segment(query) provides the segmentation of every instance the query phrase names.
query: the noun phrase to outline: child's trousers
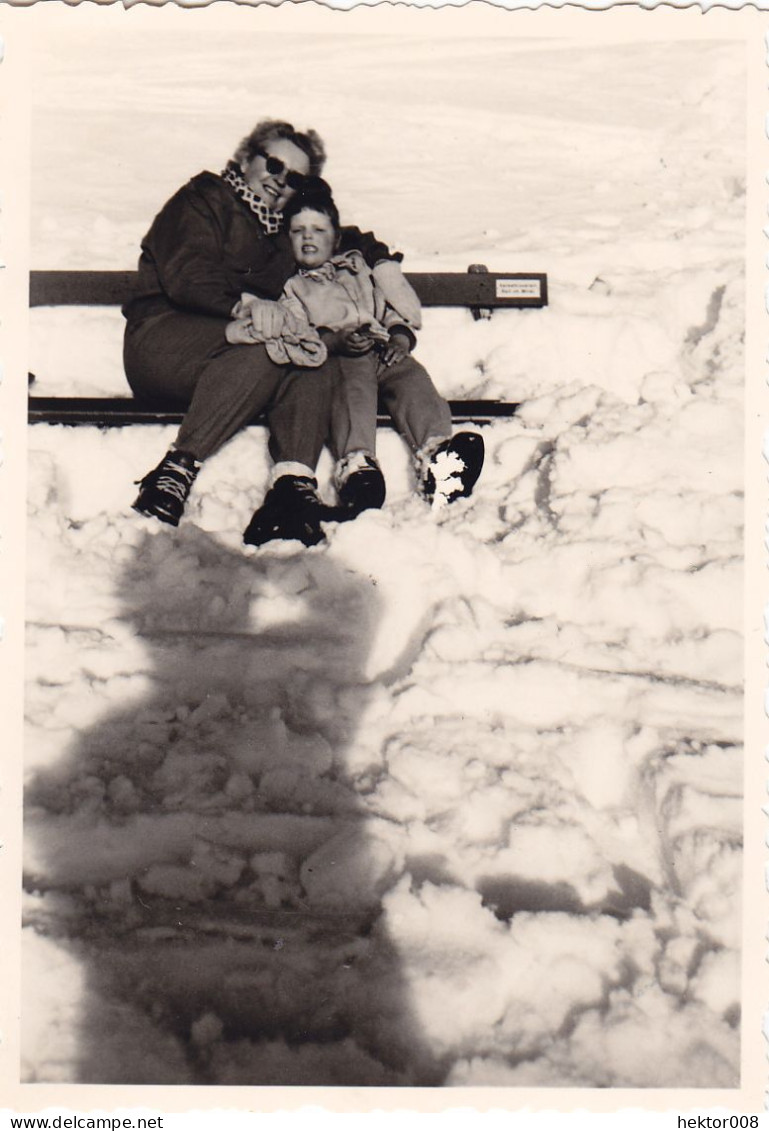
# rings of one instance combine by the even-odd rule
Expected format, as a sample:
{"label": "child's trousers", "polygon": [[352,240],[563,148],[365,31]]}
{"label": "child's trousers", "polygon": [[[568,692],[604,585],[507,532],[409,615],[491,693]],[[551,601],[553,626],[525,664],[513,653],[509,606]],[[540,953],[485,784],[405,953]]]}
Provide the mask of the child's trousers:
{"label": "child's trousers", "polygon": [[377,401],[379,394],[397,429],[415,454],[430,441],[441,441],[451,436],[452,424],[449,405],[439,394],[424,367],[411,356],[388,367],[383,364],[378,352],[372,351],[360,357],[338,356],[340,376],[334,392],[331,416],[330,445],[333,455],[339,460],[355,451],[375,452]]}

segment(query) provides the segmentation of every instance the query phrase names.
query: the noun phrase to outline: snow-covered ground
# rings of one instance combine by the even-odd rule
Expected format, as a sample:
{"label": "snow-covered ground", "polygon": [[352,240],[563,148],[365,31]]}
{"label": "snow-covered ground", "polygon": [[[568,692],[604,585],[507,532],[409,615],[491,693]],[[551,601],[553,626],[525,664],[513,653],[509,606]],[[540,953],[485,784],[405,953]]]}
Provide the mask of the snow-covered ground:
{"label": "snow-covered ground", "polygon": [[[736,1087],[739,1074],[742,495],[744,62],[740,45],[721,41],[585,46],[562,41],[167,34],[140,41],[130,30],[120,38],[40,36],[34,78],[33,267],[128,267],[156,209],[189,174],[221,166],[239,138],[263,112],[317,126],[332,155],[327,168],[345,216],[404,249],[409,269],[547,270],[551,305],[474,322],[465,311],[427,311],[418,351],[444,393],[521,400],[517,418],[486,427],[487,467],[475,496],[435,516],[414,496],[406,452],[394,433],[379,434],[389,494],[384,510],[330,531],[327,547],[242,550],[240,533],[265,490],[269,463],[261,430],[241,435],[203,469],[186,519],[176,532],[132,513],[133,481],[158,460],[173,432],[146,426],[108,432],[35,426],[30,436],[24,1043],[25,1080],[136,1083]],[[31,362],[39,393],[123,391],[117,311],[35,311]]]}

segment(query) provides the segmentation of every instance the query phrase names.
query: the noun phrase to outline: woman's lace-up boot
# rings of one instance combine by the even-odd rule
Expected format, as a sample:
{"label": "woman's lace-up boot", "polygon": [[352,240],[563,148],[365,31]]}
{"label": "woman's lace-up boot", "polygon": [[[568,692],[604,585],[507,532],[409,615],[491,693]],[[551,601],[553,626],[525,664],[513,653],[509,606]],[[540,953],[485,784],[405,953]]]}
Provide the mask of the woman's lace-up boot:
{"label": "woman's lace-up boot", "polygon": [[192,486],[201,465],[190,453],[178,450],[170,450],[158,465],[139,482],[140,488],[139,494],[133,504],[133,509],[144,515],[153,516],[173,526],[177,526],[182,515]]}
{"label": "woman's lace-up boot", "polygon": [[310,476],[285,474],[278,477],[267,493],[262,506],[257,509],[243,535],[244,544],[259,546],[273,540],[297,540],[309,547],[325,541],[325,536],[320,524],[335,517],[332,508],[326,507],[318,495],[316,478]]}

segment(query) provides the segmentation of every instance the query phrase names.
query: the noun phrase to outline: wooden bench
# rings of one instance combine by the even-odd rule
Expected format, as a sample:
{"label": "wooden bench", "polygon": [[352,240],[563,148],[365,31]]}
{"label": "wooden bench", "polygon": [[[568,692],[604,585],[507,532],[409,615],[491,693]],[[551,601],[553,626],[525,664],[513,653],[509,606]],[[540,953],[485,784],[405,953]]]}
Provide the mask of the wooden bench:
{"label": "wooden bench", "polygon": [[[465,273],[406,273],[424,307],[457,307],[469,309],[475,318],[488,317],[493,309],[539,307],[547,306],[547,276],[540,273],[491,273],[481,265],[474,265]],[[81,425],[86,424],[109,427],[137,424],[177,424],[183,419],[184,408],[164,398],[145,400],[130,395],[105,397],[44,397],[29,395],[28,418],[30,423]],[[30,275],[30,307],[122,305],[135,291],[137,272],[115,271],[33,271]],[[513,415],[518,405],[509,401],[463,400],[449,401],[454,421],[483,423]],[[380,410],[377,423],[390,424],[389,416]],[[259,415],[250,423],[263,424],[265,418]],[[34,377],[30,374],[30,385],[34,386]]]}

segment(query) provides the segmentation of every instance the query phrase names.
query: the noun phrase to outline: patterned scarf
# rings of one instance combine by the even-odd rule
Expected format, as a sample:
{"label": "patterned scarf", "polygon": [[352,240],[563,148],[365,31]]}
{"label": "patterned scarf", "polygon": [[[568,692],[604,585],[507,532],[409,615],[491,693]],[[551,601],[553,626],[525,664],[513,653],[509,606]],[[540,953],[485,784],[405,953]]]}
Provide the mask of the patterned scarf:
{"label": "patterned scarf", "polygon": [[257,218],[268,235],[274,235],[280,231],[282,222],[282,213],[273,211],[257,196],[244,179],[240,170],[235,162],[229,162],[226,168],[221,173],[222,179],[233,188],[237,196],[244,201],[252,212]]}

